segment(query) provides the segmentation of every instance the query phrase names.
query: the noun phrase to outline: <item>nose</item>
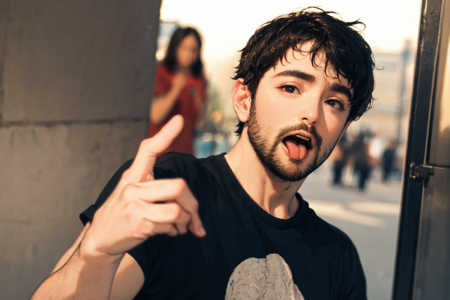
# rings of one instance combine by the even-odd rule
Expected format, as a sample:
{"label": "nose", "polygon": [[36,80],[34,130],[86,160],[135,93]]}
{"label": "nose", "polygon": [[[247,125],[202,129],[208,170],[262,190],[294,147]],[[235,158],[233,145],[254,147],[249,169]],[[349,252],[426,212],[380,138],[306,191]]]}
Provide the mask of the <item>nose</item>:
{"label": "nose", "polygon": [[299,111],[298,118],[300,122],[304,122],[308,123],[308,125],[312,126],[312,125],[316,126],[317,125],[319,121],[320,111],[320,104],[321,102],[319,97],[317,97],[311,98],[313,97],[306,99],[303,100],[301,105],[302,105],[301,109]]}

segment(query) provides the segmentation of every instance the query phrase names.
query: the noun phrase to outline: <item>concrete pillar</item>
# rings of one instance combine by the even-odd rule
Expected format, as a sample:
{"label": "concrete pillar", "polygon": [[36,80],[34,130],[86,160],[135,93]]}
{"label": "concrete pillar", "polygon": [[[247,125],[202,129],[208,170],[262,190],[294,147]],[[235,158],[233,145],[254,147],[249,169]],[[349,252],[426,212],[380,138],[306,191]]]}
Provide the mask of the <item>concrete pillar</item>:
{"label": "concrete pillar", "polygon": [[0,294],[2,299],[27,299],[38,285],[48,274],[56,262],[72,243],[82,228],[78,215],[94,201],[110,177],[121,164],[134,156],[141,140],[145,137],[148,121],[148,113],[154,76],[156,40],[161,0],[75,0],[71,1],[49,0],[32,1],[0,0]]}

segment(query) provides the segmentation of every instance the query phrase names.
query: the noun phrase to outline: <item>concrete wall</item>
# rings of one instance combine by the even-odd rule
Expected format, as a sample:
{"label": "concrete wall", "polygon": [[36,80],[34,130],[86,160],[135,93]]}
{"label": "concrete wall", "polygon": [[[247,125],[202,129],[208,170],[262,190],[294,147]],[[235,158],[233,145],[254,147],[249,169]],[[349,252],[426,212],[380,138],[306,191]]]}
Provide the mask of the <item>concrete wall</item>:
{"label": "concrete wall", "polygon": [[161,0],[72,0],[67,1],[53,0],[28,1],[12,0],[0,0],[0,299],[27,299],[38,285],[48,274],[58,259],[72,243],[82,228],[78,215],[93,202],[109,178],[124,161],[134,156],[140,141],[145,137],[148,121],[148,112],[154,76],[156,40]]}

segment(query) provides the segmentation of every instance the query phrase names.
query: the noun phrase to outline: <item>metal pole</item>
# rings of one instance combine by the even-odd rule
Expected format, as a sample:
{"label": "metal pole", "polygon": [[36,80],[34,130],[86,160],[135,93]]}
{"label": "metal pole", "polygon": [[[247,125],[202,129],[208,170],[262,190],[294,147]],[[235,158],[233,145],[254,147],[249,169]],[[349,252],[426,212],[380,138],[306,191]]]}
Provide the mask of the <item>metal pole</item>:
{"label": "metal pole", "polygon": [[404,109],[403,108],[405,100],[404,93],[405,89],[406,77],[406,67],[411,53],[410,48],[410,40],[405,40],[403,50],[401,56],[401,75],[399,93],[398,103],[397,118],[397,141],[398,143],[402,141],[402,123],[403,113]]}

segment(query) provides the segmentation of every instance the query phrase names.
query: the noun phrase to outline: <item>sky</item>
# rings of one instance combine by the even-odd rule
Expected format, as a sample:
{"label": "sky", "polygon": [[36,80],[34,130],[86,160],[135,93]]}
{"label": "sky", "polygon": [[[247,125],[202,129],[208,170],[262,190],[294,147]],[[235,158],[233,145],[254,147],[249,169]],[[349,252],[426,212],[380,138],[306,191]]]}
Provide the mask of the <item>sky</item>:
{"label": "sky", "polygon": [[359,18],[365,23],[367,27],[364,33],[366,39],[375,50],[396,51],[401,49],[405,36],[417,40],[418,24],[420,16],[421,0],[380,0],[371,2],[359,0],[315,0],[307,1],[299,0],[295,1],[289,0],[193,0],[163,0],[161,11],[161,19],[177,19],[184,25],[193,25],[203,33],[204,41],[204,56],[209,57],[220,57],[234,52],[244,46],[249,38],[260,25],[279,15],[290,12],[298,8],[314,5],[340,13],[346,21],[351,21]]}

